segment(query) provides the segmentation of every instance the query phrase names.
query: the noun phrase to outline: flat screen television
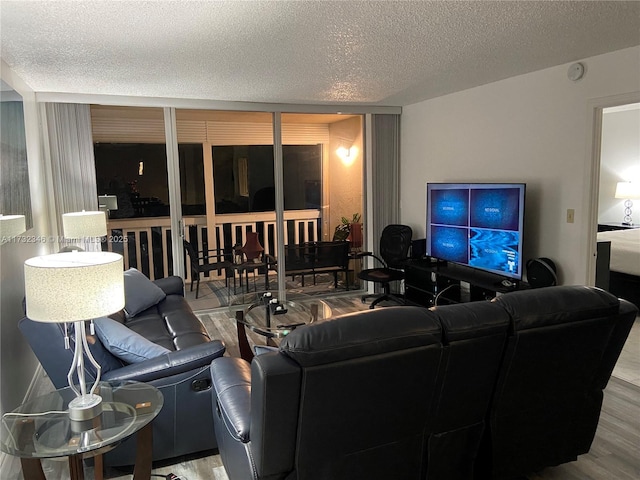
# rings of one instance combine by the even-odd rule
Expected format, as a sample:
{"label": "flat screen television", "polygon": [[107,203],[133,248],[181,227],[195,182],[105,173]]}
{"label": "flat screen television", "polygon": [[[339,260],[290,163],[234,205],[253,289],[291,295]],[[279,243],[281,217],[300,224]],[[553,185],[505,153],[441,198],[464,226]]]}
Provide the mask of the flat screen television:
{"label": "flat screen television", "polygon": [[504,183],[500,184],[478,183],[427,183],[427,195],[426,252],[429,257],[465,265],[521,281],[523,268],[522,259],[525,195],[526,187],[524,183]]}

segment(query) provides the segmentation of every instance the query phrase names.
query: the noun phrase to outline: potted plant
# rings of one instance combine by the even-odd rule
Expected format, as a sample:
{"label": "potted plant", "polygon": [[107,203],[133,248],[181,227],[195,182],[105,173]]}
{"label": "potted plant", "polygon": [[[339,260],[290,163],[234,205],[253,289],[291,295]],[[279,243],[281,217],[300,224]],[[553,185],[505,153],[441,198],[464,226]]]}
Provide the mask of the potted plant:
{"label": "potted plant", "polygon": [[356,213],[353,217],[350,223],[350,233],[347,239],[351,242],[351,248],[361,248],[362,244],[362,223],[360,222],[361,218],[360,214]]}
{"label": "potted plant", "polygon": [[361,215],[358,213],[354,213],[350,221],[347,217],[341,217],[341,224],[338,225],[335,230],[333,240],[340,241],[348,240],[352,242],[352,247],[359,248],[362,244],[362,224],[360,223]]}

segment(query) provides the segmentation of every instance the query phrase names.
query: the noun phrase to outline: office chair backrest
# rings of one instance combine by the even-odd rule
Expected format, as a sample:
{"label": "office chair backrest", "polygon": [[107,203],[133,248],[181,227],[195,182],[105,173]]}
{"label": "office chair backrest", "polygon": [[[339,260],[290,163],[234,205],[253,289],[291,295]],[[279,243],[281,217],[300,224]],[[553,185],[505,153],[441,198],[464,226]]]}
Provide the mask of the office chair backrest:
{"label": "office chair backrest", "polygon": [[397,224],[392,224],[387,226],[383,229],[380,241],[380,255],[387,265],[392,268],[402,266],[407,259],[412,237],[412,230],[409,226]]}

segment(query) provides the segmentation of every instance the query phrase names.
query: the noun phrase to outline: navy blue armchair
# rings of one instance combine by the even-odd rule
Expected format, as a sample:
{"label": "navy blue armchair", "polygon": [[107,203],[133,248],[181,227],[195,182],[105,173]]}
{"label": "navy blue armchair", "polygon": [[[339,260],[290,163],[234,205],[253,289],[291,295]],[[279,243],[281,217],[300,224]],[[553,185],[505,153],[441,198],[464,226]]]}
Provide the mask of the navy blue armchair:
{"label": "navy blue armchair", "polygon": [[[225,345],[220,341],[211,339],[200,321],[193,313],[183,296],[183,283],[180,277],[170,277],[153,282],[166,293],[166,299],[128,319],[122,315],[120,319],[127,327],[151,341],[168,349],[168,353],[137,363],[128,364],[112,355],[95,336],[88,338],[90,349],[102,368],[101,381],[131,380],[149,383],[159,389],[164,397],[164,406],[153,424],[153,461],[160,460],[217,448],[211,409],[211,379],[209,366],[212,360],[225,354]],[[56,388],[68,387],[67,376],[74,352],[64,348],[64,332],[61,324],[35,322],[25,317],[18,324],[20,329]],[[116,466],[133,465],[135,461],[135,438],[130,438],[114,450],[104,455],[105,465]],[[85,362],[87,373],[95,378],[95,372],[89,363]]]}

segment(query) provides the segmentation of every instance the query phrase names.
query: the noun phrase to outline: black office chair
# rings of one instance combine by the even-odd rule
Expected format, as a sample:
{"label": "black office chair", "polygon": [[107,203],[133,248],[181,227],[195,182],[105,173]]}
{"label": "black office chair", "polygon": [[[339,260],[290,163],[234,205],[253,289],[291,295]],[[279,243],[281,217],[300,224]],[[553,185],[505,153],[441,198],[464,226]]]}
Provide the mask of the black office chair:
{"label": "black office chair", "polygon": [[193,282],[196,281],[196,300],[199,294],[200,273],[209,273],[215,271],[219,272],[224,270],[225,280],[225,284],[228,289],[228,269],[232,267],[231,254],[227,254],[221,249],[215,249],[201,252],[197,252],[190,242],[183,240],[183,244],[189,258],[191,268],[192,278],[190,291],[193,291]]}
{"label": "black office chair", "polygon": [[369,298],[375,297],[369,308],[374,308],[376,304],[384,300],[391,300],[400,303],[404,303],[404,300],[395,296],[390,293],[390,282],[401,280],[405,278],[404,266],[407,259],[412,237],[412,230],[409,226],[394,224],[385,227],[382,232],[380,242],[379,257],[371,252],[361,252],[356,257],[373,256],[383,267],[362,270],[359,274],[359,278],[363,280],[382,284],[382,294],[363,295],[362,299],[363,304]]}

